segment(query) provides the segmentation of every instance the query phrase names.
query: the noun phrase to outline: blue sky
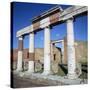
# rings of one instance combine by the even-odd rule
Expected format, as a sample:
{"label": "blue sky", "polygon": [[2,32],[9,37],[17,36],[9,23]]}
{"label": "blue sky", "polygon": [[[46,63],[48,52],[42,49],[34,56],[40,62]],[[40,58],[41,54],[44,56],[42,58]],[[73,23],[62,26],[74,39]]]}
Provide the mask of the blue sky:
{"label": "blue sky", "polygon": [[[25,28],[23,27],[27,26],[31,24],[31,19],[35,16],[36,16],[45,11],[57,5],[55,4],[46,4],[32,3],[28,3],[14,2],[13,5],[13,13],[12,11],[13,15],[13,48],[18,48],[18,38],[16,38],[16,32],[20,29]],[[81,16],[83,17],[79,17],[75,19],[74,24],[74,30],[75,40],[87,41],[87,16]],[[64,38],[66,35],[66,23],[64,23],[53,27],[51,30],[51,40],[55,40]],[[35,48],[42,48],[44,45],[43,46],[44,42],[44,32],[43,30],[35,34]],[[29,43],[28,36],[25,36],[24,41],[24,48],[28,48]],[[59,5],[64,9],[70,7],[69,5]]]}

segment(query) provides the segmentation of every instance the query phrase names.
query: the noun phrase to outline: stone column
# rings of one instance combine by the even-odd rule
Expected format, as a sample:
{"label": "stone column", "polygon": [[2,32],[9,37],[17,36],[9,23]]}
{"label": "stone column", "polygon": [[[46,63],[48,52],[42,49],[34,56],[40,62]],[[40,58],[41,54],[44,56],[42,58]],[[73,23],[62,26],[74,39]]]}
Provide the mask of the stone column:
{"label": "stone column", "polygon": [[74,30],[73,23],[73,19],[71,18],[72,19],[68,19],[67,22],[67,51],[68,65],[68,75],[67,75],[69,79],[73,79],[77,78],[75,70],[76,68],[75,54],[74,40]]}
{"label": "stone column", "polygon": [[50,74],[50,27],[45,27],[44,32],[44,70],[43,75],[47,75]]}
{"label": "stone column", "polygon": [[22,67],[23,55],[23,37],[21,36],[19,37],[18,46],[18,56],[17,67],[17,71],[22,71]]}
{"label": "stone column", "polygon": [[28,73],[33,73],[34,71],[34,32],[33,32],[29,34],[29,56],[28,69]]}

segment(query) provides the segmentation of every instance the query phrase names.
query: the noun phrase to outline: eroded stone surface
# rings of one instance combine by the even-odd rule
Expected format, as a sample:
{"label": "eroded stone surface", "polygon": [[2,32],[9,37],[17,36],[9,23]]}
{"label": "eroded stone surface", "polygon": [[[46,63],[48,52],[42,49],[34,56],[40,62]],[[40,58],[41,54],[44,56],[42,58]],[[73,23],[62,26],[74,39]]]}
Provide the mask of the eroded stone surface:
{"label": "eroded stone surface", "polygon": [[35,62],[35,72],[37,72],[41,70],[42,70],[42,64],[39,62]]}
{"label": "eroded stone surface", "polygon": [[59,70],[58,63],[56,62],[52,62],[52,67],[51,65],[52,72],[55,73],[53,74],[58,73],[58,68]]}

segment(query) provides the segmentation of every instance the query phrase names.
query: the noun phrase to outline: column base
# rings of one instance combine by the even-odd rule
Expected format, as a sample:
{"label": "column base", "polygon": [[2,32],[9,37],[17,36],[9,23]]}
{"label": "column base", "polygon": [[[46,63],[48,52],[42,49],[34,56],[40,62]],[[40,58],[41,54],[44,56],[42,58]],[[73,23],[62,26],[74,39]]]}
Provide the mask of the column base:
{"label": "column base", "polygon": [[13,73],[18,74],[23,71],[21,70],[16,69],[16,70],[13,71]]}
{"label": "column base", "polygon": [[21,77],[22,77],[26,74],[24,72],[20,72],[19,75]]}
{"label": "column base", "polygon": [[22,72],[22,69],[17,69],[14,71],[21,72]]}
{"label": "column base", "polygon": [[77,79],[78,77],[76,73],[70,74],[68,72],[67,77],[69,79]]}
{"label": "column base", "polygon": [[45,71],[41,74],[44,75],[50,75],[53,74],[49,71]]}
{"label": "column base", "polygon": [[21,70],[16,70],[14,71],[13,72],[13,73],[21,77],[22,77],[26,74]]}

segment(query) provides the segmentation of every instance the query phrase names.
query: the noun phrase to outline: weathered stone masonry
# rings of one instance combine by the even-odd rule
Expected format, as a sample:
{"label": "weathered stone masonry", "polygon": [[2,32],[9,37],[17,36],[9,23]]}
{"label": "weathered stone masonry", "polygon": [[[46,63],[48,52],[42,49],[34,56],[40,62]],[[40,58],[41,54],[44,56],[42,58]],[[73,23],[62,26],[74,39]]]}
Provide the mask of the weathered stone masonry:
{"label": "weathered stone masonry", "polygon": [[[24,29],[19,30],[17,33],[17,37],[19,38],[20,42],[22,42],[23,38],[20,38],[23,36],[27,34],[29,34],[30,38],[28,39],[30,39],[29,44],[30,42],[29,47],[29,57],[30,55],[29,59],[31,60],[28,61],[29,65],[29,68],[27,72],[30,73],[34,73],[34,52],[35,54],[34,49],[34,33],[37,32],[39,31],[37,30],[44,30],[44,70],[43,75],[47,75],[50,74],[51,70],[50,67],[51,63],[50,59],[51,61],[50,52],[50,27],[52,27],[60,23],[61,23],[65,22],[67,25],[67,54],[68,68],[68,72],[67,76],[69,79],[73,79],[77,78],[76,71],[75,73],[76,65],[75,51],[74,42],[74,33],[73,20],[75,17],[80,15],[86,12],[87,12],[87,7],[85,6],[73,6],[64,10],[61,9],[61,7],[55,7],[51,9],[46,12],[43,13],[36,17],[32,20],[32,25],[29,26],[24,28]],[[22,67],[23,52],[22,51],[22,43],[19,48],[20,48],[18,52],[18,57],[17,70],[20,71],[21,71]]]}

